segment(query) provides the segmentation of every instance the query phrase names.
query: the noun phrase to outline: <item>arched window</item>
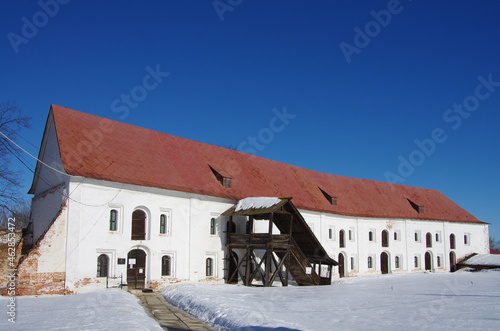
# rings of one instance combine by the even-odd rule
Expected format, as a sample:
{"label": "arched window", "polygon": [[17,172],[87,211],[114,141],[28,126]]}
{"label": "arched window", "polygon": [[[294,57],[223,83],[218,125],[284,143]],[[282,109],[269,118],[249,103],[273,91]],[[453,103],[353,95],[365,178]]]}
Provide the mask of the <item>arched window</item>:
{"label": "arched window", "polygon": [[373,268],[373,260],[371,256],[369,256],[368,259],[368,268]]}
{"label": "arched window", "polygon": [[382,233],[382,247],[389,247],[389,234],[387,230],[383,230]]}
{"label": "arched window", "polygon": [[166,255],[162,257],[162,276],[171,276],[171,257],[167,255]]}
{"label": "arched window", "polygon": [[132,213],[132,234],[131,239],[134,240],[145,240],[146,238],[146,213],[142,210],[137,210]]}
{"label": "arched window", "polygon": [[427,248],[431,248],[432,246],[432,237],[431,233],[427,233],[426,236],[426,246]]}
{"label": "arched window", "polygon": [[109,260],[108,256],[105,254],[100,254],[97,260],[97,277],[106,277],[108,276]]}
{"label": "arched window", "polygon": [[160,217],[160,233],[162,234],[166,234],[167,220],[166,216],[165,214],[161,214]]}
{"label": "arched window", "polygon": [[210,223],[210,233],[211,235],[215,235],[216,233],[216,220],[215,218],[211,218]]}
{"label": "arched window", "polygon": [[339,247],[344,248],[345,246],[345,232],[344,230],[340,230],[339,235]]}
{"label": "arched window", "polygon": [[206,261],[206,276],[213,276],[213,259],[211,258],[207,258]]}
{"label": "arched window", "polygon": [[113,209],[110,211],[110,215],[109,230],[112,231],[116,231],[117,229],[117,210]]}
{"label": "arched window", "polygon": [[450,249],[455,249],[456,245],[455,244],[455,236],[456,235],[452,234],[450,236]]}

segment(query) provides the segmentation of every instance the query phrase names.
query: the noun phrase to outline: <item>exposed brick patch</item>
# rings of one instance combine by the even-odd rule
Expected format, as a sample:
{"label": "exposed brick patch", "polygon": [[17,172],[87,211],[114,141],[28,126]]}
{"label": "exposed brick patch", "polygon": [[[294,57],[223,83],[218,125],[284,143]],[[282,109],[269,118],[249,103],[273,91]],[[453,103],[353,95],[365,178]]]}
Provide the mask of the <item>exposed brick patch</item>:
{"label": "exposed brick patch", "polygon": [[[12,262],[15,267],[18,263],[21,257],[21,253],[23,245],[22,238],[22,230],[15,230],[13,232],[7,229],[2,229],[0,232],[0,284],[3,285],[7,283],[9,279],[11,272],[12,267],[10,263]],[[15,254],[12,258],[11,254],[12,250],[9,251],[9,242],[13,242],[8,238],[12,238],[12,233],[14,233]]]}
{"label": "exposed brick patch", "polygon": [[[63,207],[52,221],[49,227],[40,238],[27,255],[20,258],[17,267],[17,274],[15,296],[30,295],[53,294],[72,294],[73,292],[65,288],[65,271],[56,271],[65,268],[61,267],[55,267],[53,272],[47,272],[47,262],[50,266],[51,259],[53,259],[52,255],[57,256],[64,253],[58,252],[58,247],[61,247],[61,241],[66,239],[61,233],[66,228],[66,219],[61,215],[65,207]],[[46,264],[43,270],[40,269],[44,262]],[[5,289],[2,290],[0,294],[5,295]],[[19,249],[19,256],[21,256],[21,247]],[[59,261],[56,261],[56,266]]]}
{"label": "exposed brick patch", "polygon": [[183,280],[180,280],[176,278],[169,278],[171,279],[160,281],[154,280],[149,282],[149,288],[155,290],[162,287],[169,285],[175,284],[183,282]]}

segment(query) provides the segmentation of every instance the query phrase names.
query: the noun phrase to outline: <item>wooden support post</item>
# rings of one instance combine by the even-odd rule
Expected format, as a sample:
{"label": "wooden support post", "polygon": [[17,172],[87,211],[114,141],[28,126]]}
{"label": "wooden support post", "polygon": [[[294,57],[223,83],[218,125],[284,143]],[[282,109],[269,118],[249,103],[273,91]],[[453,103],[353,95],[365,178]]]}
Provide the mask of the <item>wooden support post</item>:
{"label": "wooden support post", "polygon": [[226,236],[226,241],[229,245],[231,242],[231,234],[233,231],[232,226],[233,222],[232,221],[232,216],[229,217],[229,222],[227,223]]}
{"label": "wooden support post", "polygon": [[272,248],[268,246],[266,252],[265,270],[265,274],[264,285],[266,287],[270,286],[269,282],[270,280],[271,260]]}
{"label": "wooden support post", "polygon": [[285,286],[288,286],[289,274],[289,266],[290,254],[290,248],[288,247],[287,249],[285,265],[286,270],[285,279]]}
{"label": "wooden support post", "polygon": [[244,284],[247,286],[251,285],[251,266],[252,262],[251,255],[251,250],[249,246],[247,244],[245,258],[243,259],[246,259],[246,264],[245,275]]}
{"label": "wooden support post", "polygon": [[231,278],[230,271],[230,260],[232,257],[232,249],[228,246],[227,248],[225,264],[225,272],[226,274],[225,279],[225,283],[228,284],[230,283],[230,276]]}

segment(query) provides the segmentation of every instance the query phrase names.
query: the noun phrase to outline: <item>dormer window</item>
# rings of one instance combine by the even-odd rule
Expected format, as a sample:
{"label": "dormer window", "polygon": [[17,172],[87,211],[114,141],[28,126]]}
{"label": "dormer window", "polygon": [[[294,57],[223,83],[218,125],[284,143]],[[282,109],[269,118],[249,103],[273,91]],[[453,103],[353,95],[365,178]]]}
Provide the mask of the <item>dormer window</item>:
{"label": "dormer window", "polygon": [[424,212],[424,207],[416,203],[409,199],[407,199],[408,201],[411,205],[419,214],[423,214]]}
{"label": "dormer window", "polygon": [[327,200],[331,205],[336,206],[337,204],[337,198],[328,193],[322,189],[318,187],[319,189]]}
{"label": "dormer window", "polygon": [[220,169],[217,170],[213,167],[209,165],[210,168],[213,173],[218,181],[222,184],[223,187],[227,188],[231,188],[232,186],[232,178],[227,172],[223,171]]}

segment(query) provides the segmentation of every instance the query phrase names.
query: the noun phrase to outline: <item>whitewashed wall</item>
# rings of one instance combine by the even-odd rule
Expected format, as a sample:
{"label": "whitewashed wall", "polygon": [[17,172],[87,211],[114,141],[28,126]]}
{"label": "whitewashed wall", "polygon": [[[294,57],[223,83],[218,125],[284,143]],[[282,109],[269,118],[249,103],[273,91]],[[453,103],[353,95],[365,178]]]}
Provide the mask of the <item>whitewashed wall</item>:
{"label": "whitewashed wall", "polygon": [[[170,282],[180,280],[198,281],[205,279],[205,262],[207,257],[212,257],[215,263],[214,270],[214,278],[223,279],[225,231],[226,225],[220,214],[233,205],[231,201],[227,202],[223,199],[204,197],[185,193],[96,180],[85,178],[74,178],[69,185],[72,198],[69,202],[68,216],[71,221],[68,226],[68,236],[73,239],[68,241],[67,287],[78,286],[87,278],[96,279],[97,257],[101,254],[108,254],[111,262],[110,274],[126,278],[127,266],[117,264],[117,258],[127,258],[128,252],[136,248],[146,251],[146,282]],[[131,222],[132,212],[137,209],[143,209],[147,213],[146,240],[131,240]],[[161,277],[161,257],[169,254],[172,258],[172,275],[168,277]],[[118,209],[118,231],[109,231],[109,214],[111,209]],[[160,234],[160,216],[163,212],[170,215],[166,234]],[[217,235],[210,235],[210,218],[217,218]]]}

